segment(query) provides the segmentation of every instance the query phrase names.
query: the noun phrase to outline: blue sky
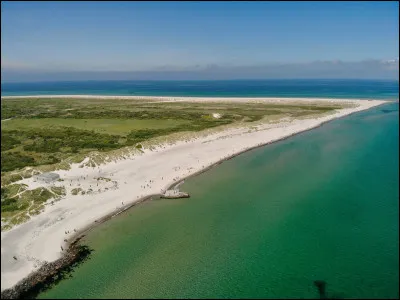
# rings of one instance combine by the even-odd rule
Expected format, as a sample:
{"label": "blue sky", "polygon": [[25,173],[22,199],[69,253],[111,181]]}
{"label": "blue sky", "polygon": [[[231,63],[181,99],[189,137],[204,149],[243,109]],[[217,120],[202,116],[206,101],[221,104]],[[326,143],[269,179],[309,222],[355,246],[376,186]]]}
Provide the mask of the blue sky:
{"label": "blue sky", "polygon": [[[299,66],[307,73],[307,66],[329,61],[333,65],[339,61],[344,65],[348,63],[396,60],[398,69],[399,37],[399,9],[397,1],[385,2],[10,2],[2,1],[1,6],[1,63],[2,75],[22,73],[104,72],[173,71],[191,71],[208,70],[216,67],[237,72],[238,68],[266,66],[281,64],[294,67]],[[381,65],[392,72],[394,66]],[[290,67],[286,76],[290,77]]]}

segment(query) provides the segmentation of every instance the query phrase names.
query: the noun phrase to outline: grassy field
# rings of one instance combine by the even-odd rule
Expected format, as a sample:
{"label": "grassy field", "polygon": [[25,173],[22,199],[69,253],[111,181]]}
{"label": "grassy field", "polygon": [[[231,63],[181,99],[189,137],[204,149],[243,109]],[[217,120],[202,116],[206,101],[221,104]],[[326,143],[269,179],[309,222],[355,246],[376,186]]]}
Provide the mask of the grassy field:
{"label": "grassy field", "polygon": [[151,119],[147,120],[145,119],[141,120],[129,119],[77,119],[55,118],[43,118],[39,119],[13,119],[2,123],[2,130],[8,131],[9,130],[29,130],[34,128],[43,129],[53,129],[65,127],[73,127],[77,129],[92,131],[93,130],[98,133],[102,133],[125,136],[133,130],[148,129],[156,129],[171,128],[190,123],[188,120],[157,120]]}

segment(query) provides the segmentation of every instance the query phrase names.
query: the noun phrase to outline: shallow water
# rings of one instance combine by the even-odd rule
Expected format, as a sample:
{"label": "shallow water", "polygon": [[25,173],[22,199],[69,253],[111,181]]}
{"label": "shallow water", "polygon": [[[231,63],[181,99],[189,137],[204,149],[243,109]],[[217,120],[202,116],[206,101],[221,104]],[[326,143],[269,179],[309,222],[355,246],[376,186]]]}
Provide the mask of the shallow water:
{"label": "shallow water", "polygon": [[286,140],[247,152],[185,182],[180,188],[191,194],[191,199],[157,200],[144,203],[94,229],[84,241],[95,250],[91,259],[76,269],[72,278],[62,281],[52,289],[40,295],[41,298],[242,298],[318,298],[317,290],[313,285],[313,280],[325,280],[327,284],[327,296],[337,298],[398,298],[399,264],[399,202],[399,144],[399,106],[396,102],[330,122],[317,129],[303,133]]}

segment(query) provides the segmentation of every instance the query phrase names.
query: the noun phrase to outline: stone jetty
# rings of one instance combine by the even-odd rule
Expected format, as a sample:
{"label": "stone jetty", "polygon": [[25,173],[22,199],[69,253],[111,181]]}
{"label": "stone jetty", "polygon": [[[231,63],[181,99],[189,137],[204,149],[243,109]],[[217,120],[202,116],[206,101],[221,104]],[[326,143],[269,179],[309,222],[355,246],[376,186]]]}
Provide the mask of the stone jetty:
{"label": "stone jetty", "polygon": [[162,193],[161,198],[171,199],[182,198],[188,198],[191,196],[188,193],[182,192],[177,189],[170,189],[172,190],[167,190],[163,195]]}

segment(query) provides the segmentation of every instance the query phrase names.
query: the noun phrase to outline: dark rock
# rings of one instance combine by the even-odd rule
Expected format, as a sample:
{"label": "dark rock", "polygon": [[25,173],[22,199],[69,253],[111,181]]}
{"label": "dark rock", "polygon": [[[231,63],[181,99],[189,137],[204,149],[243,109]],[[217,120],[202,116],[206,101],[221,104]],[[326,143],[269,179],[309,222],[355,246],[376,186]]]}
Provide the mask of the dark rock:
{"label": "dark rock", "polygon": [[14,286],[1,292],[1,299],[30,299],[35,298],[38,294],[64,278],[73,270],[73,268],[87,259],[93,250],[90,249],[86,246],[78,245],[79,238],[68,248],[64,256],[57,260],[51,263],[45,262],[37,271],[33,272]]}

